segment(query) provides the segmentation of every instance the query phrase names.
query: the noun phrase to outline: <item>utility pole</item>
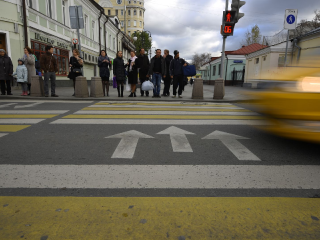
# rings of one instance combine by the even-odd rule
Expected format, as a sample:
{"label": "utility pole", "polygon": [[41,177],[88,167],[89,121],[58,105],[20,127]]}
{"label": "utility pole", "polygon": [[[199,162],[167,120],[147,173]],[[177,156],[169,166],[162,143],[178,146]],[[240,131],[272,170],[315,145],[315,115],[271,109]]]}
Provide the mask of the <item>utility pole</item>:
{"label": "utility pole", "polygon": [[127,29],[126,14],[126,0],[124,0],[124,26],[125,32],[124,30],[125,34],[127,34]]}
{"label": "utility pole", "polygon": [[79,48],[80,58],[81,56],[84,60],[84,56],[83,58],[81,50],[81,45],[80,30],[79,32],[80,26],[79,17],[78,10],[78,6],[75,6],[77,19],[77,30],[78,42]]}
{"label": "utility pole", "polygon": [[[223,79],[225,79],[224,63],[225,59],[225,48],[226,40],[227,36],[223,36],[222,54],[221,59],[221,66],[220,71],[222,80]],[[228,9],[228,6],[229,0],[226,0],[225,10],[227,13]]]}
{"label": "utility pole", "polygon": [[26,6],[26,4],[25,0],[22,1],[23,11],[23,15],[24,29],[24,33],[25,47],[28,46],[28,37],[27,22]]}

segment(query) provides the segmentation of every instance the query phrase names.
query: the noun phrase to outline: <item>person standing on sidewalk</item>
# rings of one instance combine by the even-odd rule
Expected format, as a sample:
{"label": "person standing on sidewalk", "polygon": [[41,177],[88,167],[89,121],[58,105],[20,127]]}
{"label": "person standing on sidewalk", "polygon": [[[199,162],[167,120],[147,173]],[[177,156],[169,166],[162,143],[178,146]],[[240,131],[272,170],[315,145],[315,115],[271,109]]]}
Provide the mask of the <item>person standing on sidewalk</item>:
{"label": "person standing on sidewalk", "polygon": [[135,55],[135,53],[132,49],[130,53],[131,57],[128,63],[128,81],[130,85],[131,83],[131,95],[130,93],[129,97],[136,97],[136,85],[138,81],[138,75],[136,66],[135,62],[137,58]]}
{"label": "person standing on sidewalk", "polygon": [[151,60],[151,62],[148,75],[152,75],[152,80],[154,85],[153,94],[153,98],[162,98],[160,97],[161,85],[161,80],[163,75],[164,80],[166,77],[166,65],[165,58],[161,56],[161,50],[159,49],[156,50],[156,54]]}
{"label": "person standing on sidewalk", "polygon": [[12,95],[11,90],[11,85],[10,85],[12,77],[13,71],[13,66],[10,56],[9,58],[4,49],[0,49],[0,77],[1,91],[1,95],[5,95],[7,91],[7,95]]}
{"label": "person standing on sidewalk", "polygon": [[179,56],[179,52],[180,51],[176,50],[174,52],[174,58],[171,62],[170,67],[170,75],[173,80],[173,94],[172,98],[175,98],[177,93],[177,89],[179,85],[178,93],[180,99],[181,97],[182,99],[182,91],[184,87],[183,76],[183,66],[187,66],[187,65],[186,61]]}
{"label": "person standing on sidewalk", "polygon": [[98,66],[100,70],[100,76],[102,80],[102,84],[104,96],[109,96],[109,82],[110,74],[111,62],[105,50],[101,50],[100,55],[98,59]]}
{"label": "person standing on sidewalk", "polygon": [[44,85],[45,97],[48,97],[49,95],[49,91],[48,84],[49,78],[51,81],[51,97],[57,97],[59,96],[55,94],[55,89],[56,73],[58,70],[57,63],[55,57],[53,56],[53,52],[54,48],[51,46],[47,46],[45,47],[46,53],[41,56],[40,62],[41,68],[44,72]]}
{"label": "person standing on sidewalk", "polygon": [[70,70],[68,77],[69,78],[72,80],[73,80],[74,94],[71,96],[75,96],[75,87],[76,79],[78,76],[82,76],[82,72],[83,62],[82,58],[80,57],[80,53],[78,49],[73,49],[72,54],[73,52],[73,56],[71,57],[70,58],[69,64]]}
{"label": "person standing on sidewalk", "polygon": [[29,95],[30,95],[31,84],[31,80],[32,76],[36,76],[36,65],[35,67],[36,58],[32,51],[29,47],[25,47],[24,50],[24,55],[23,60],[24,58],[24,64],[28,71],[28,79],[27,84],[29,92],[28,96]]}
{"label": "person standing on sidewalk", "polygon": [[166,77],[162,80],[164,80],[164,85],[163,96],[170,96],[170,91],[171,79],[169,71],[171,60],[172,62],[173,56],[171,55],[169,55],[169,50],[165,49],[167,50],[164,50],[164,56],[166,63]]}
{"label": "person standing on sidewalk", "polygon": [[28,84],[27,86],[28,80],[28,71],[25,65],[24,64],[24,59],[22,58],[20,59],[18,59],[18,65],[16,69],[16,72],[12,73],[14,74],[12,75],[17,77],[17,83],[20,83],[22,87],[22,92],[21,96],[28,96]]}
{"label": "person standing on sidewalk", "polygon": [[[150,65],[148,56],[146,54],[145,56],[145,51],[142,47],[139,52],[140,54],[138,57],[137,61],[136,59],[136,68],[140,68],[139,72],[139,76],[141,85],[142,87],[143,82],[147,80],[149,80],[148,72],[149,70],[149,65]],[[142,95],[143,97],[145,92],[147,97],[149,96],[149,91],[144,92],[140,86],[141,92],[141,97]]]}
{"label": "person standing on sidewalk", "polygon": [[[113,63],[113,73],[115,78],[116,76],[118,95],[118,97],[123,97],[124,85],[124,84],[126,80],[125,67],[129,64],[124,64],[123,56],[122,51],[118,51],[117,54],[117,56]],[[121,88],[121,95],[120,92],[120,86]]]}

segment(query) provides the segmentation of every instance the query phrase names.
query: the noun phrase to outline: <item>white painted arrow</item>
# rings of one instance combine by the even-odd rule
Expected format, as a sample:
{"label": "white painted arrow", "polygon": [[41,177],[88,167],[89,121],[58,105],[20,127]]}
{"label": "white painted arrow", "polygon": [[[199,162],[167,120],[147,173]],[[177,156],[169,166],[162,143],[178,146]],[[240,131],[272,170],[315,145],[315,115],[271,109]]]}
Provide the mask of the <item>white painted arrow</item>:
{"label": "white painted arrow", "polygon": [[5,108],[10,106],[13,105],[18,104],[16,103],[7,103],[9,104],[0,105],[0,108]]}
{"label": "white painted arrow", "polygon": [[214,131],[214,132],[203,138],[201,139],[206,139],[219,140],[240,160],[245,160],[262,161],[248,149],[237,140],[244,139],[250,139],[244,137],[220,131]]}
{"label": "white painted arrow", "polygon": [[173,150],[173,152],[193,152],[193,151],[186,136],[187,135],[194,135],[194,133],[189,132],[179,128],[172,126],[165,130],[158,133],[158,134],[163,135],[170,135],[171,142]]}
{"label": "white painted arrow", "polygon": [[132,159],[134,155],[137,145],[139,139],[142,138],[153,138],[153,137],[134,130],[126,132],[107,137],[105,138],[120,138],[121,140],[112,156],[112,158],[117,158]]}
{"label": "white painted arrow", "polygon": [[17,109],[24,108],[34,107],[34,106],[42,104],[42,102],[36,102],[38,103],[27,104],[27,105],[16,106],[13,108]]}

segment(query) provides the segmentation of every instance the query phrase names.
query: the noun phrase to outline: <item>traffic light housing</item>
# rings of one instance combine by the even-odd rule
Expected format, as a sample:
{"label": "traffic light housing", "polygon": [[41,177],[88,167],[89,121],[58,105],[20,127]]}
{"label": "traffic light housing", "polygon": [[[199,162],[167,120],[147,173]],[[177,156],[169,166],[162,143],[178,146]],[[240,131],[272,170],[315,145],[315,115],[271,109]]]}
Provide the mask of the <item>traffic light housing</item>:
{"label": "traffic light housing", "polygon": [[228,10],[223,12],[223,20],[221,28],[221,34],[224,36],[233,36],[234,27],[236,18],[236,13],[237,12]]}
{"label": "traffic light housing", "polygon": [[236,24],[239,20],[241,18],[245,15],[244,13],[240,13],[239,11],[242,6],[246,4],[246,2],[244,1],[236,0],[232,0],[231,9],[231,11],[235,11],[236,12],[235,17],[235,22]]}

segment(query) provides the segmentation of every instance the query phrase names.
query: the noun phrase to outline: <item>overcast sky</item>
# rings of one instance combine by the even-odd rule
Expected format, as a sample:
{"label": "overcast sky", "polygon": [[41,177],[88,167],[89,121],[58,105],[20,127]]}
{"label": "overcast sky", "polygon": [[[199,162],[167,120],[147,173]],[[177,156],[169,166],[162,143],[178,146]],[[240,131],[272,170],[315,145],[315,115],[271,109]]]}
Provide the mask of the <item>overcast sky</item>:
{"label": "overcast sky", "polygon": [[[220,29],[222,18],[222,13],[225,8],[225,0],[145,0],[145,30],[152,32],[153,42],[153,46],[162,49],[169,49],[171,54],[176,49],[180,51],[180,57],[190,60],[195,52],[199,53],[208,52],[215,56],[220,56],[222,45],[222,38],[220,34]],[[247,0],[240,12],[245,13],[245,16],[236,24],[234,37],[227,37],[226,50],[238,50],[241,46],[240,42],[243,38],[246,31],[257,23],[260,28],[262,36],[271,36],[283,29],[284,15],[286,9],[298,9],[298,22],[302,19],[312,20],[315,8],[320,10],[320,0]],[[230,7],[232,0],[229,0]]]}

